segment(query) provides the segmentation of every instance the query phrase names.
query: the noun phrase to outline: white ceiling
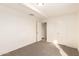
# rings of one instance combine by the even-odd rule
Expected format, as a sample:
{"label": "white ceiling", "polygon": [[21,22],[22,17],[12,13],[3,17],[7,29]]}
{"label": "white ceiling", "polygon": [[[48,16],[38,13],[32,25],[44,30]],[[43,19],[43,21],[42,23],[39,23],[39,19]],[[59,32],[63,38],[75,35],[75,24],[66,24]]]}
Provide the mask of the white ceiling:
{"label": "white ceiling", "polygon": [[79,11],[79,3],[43,3],[45,4],[41,3],[43,4],[35,3],[31,3],[27,4],[26,2],[26,4],[16,3],[9,3],[11,4],[7,3],[5,4],[4,2],[4,4],[0,4],[0,6],[5,6],[13,9],[23,13],[26,14],[30,15],[28,14],[34,14],[34,17],[36,17],[40,19],[44,19],[48,18],[62,15],[72,13]]}
{"label": "white ceiling", "polygon": [[45,17],[43,18],[48,18],[56,16],[60,16],[61,15],[73,13],[78,11],[79,9],[79,3],[32,3],[28,4],[25,4],[28,6],[32,9],[39,13],[40,14],[42,14],[40,15]]}
{"label": "white ceiling", "polygon": [[[17,12],[17,11],[21,13],[26,15],[27,17],[27,15],[32,16],[39,19],[44,19],[44,17],[34,10],[27,6],[21,3],[2,3],[1,5],[0,3],[0,8],[2,6],[13,9],[14,10]],[[35,15],[32,15],[33,14]]]}

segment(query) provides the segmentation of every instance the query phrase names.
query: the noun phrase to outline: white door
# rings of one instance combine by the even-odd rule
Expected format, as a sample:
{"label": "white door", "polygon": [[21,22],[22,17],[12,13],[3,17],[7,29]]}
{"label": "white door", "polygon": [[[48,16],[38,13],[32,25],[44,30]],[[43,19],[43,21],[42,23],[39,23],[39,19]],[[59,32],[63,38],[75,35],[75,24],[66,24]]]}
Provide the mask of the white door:
{"label": "white door", "polygon": [[36,24],[36,41],[40,41],[42,38],[42,25],[40,21],[37,21]]}

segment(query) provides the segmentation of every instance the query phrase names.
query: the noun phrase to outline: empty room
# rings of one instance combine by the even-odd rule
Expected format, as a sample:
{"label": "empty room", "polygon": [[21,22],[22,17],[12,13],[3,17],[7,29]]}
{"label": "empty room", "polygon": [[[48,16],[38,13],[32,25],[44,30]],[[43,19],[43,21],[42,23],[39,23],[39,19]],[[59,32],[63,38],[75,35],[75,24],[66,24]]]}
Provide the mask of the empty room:
{"label": "empty room", "polygon": [[79,3],[0,3],[0,56],[79,56]]}

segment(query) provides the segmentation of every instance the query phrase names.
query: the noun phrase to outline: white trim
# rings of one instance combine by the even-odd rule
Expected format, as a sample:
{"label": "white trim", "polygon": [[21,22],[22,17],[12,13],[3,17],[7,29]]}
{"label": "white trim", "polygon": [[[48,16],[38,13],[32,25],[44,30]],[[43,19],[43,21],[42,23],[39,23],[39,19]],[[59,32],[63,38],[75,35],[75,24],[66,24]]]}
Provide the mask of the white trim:
{"label": "white trim", "polygon": [[78,51],[79,53],[79,49],[78,47]]}
{"label": "white trim", "polygon": [[54,44],[59,50],[62,56],[68,56],[65,52],[58,44],[57,40],[54,40],[53,42]]}

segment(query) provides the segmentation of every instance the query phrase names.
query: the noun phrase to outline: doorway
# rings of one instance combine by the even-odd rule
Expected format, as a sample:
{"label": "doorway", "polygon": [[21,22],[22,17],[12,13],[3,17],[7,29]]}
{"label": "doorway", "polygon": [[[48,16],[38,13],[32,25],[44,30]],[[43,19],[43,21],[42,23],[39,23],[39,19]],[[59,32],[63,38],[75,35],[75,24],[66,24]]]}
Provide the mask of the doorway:
{"label": "doorway", "polygon": [[45,22],[43,23],[42,24],[42,41],[47,41],[47,23]]}
{"label": "doorway", "polygon": [[41,41],[45,41],[46,43],[47,39],[47,23],[45,22],[41,22],[37,21],[36,24],[36,42]]}

